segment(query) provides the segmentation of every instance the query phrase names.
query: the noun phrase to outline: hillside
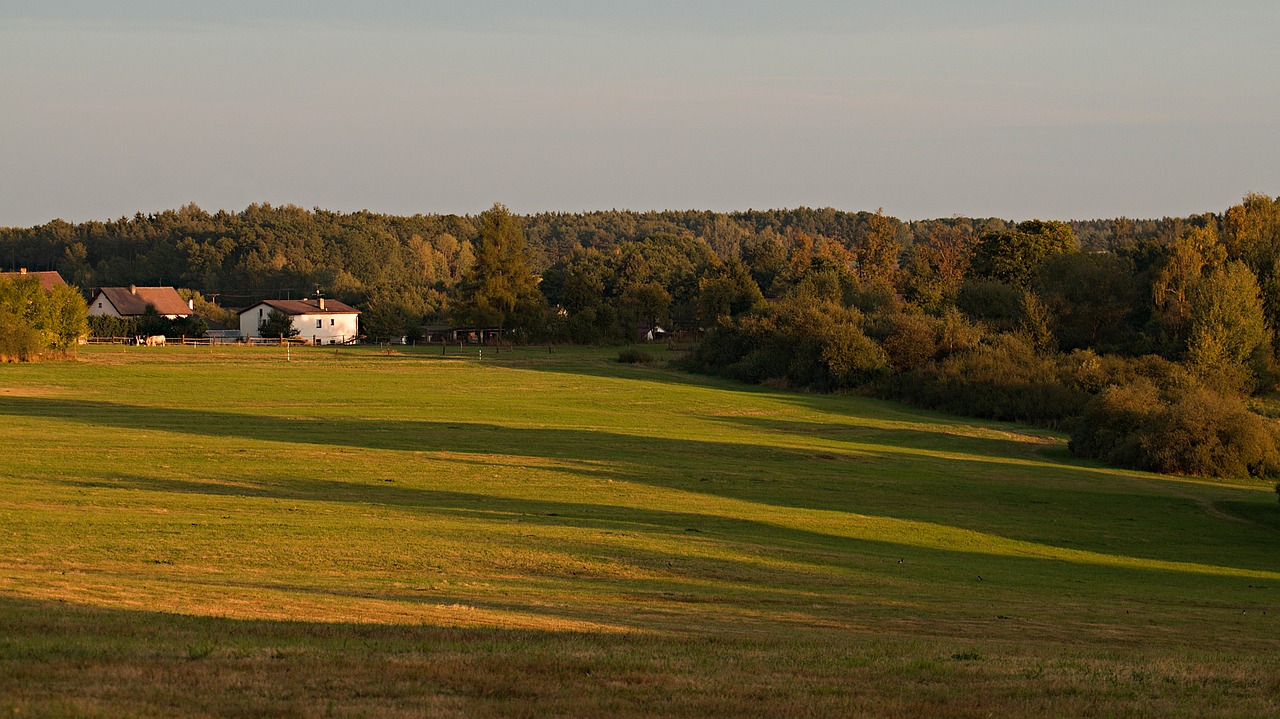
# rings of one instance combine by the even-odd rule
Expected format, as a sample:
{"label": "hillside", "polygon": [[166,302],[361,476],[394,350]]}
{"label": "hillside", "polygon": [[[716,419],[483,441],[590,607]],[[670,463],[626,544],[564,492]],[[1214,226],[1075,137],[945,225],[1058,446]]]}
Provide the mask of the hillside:
{"label": "hillside", "polygon": [[1260,716],[1280,713],[1274,637],[1280,636],[1280,513],[1270,486],[1124,472],[1069,457],[1062,437],[1043,430],[957,419],[858,397],[787,393],[611,361],[616,351],[522,349],[491,355],[303,349],[197,348],[110,348],[83,351],[79,362],[0,367],[0,582],[0,711],[29,716],[434,716],[605,715]]}

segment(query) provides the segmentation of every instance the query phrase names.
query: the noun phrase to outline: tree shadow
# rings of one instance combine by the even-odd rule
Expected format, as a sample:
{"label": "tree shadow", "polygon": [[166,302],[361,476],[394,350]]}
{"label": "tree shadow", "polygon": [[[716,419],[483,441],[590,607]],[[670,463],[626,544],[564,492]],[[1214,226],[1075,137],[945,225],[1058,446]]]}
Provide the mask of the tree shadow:
{"label": "tree shadow", "polygon": [[[755,417],[715,417],[709,419],[758,432],[815,437],[849,446],[817,449],[636,435],[573,428],[509,427],[493,424],[419,420],[303,419],[202,410],[135,406],[102,401],[0,396],[0,415],[52,418],[125,430],[172,432],[204,437],[269,441],[367,449],[447,454],[449,461],[491,463],[494,456],[546,458],[560,463],[555,470],[596,479],[614,479],[759,504],[933,523],[937,523],[939,501],[955,510],[946,526],[1066,548],[1104,552],[1140,547],[1149,558],[1176,561],[1197,557],[1211,564],[1221,560],[1223,542],[1266,531],[1259,526],[1233,527],[1228,540],[1216,535],[1224,521],[1208,517],[1177,528],[1184,542],[1137,541],[1163,530],[1143,525],[1174,514],[1197,516],[1196,501],[1185,497],[1127,494],[1096,482],[1100,469],[1055,464],[1026,454],[1026,443],[1002,439],[945,435],[919,428],[836,425]],[[451,510],[476,498],[351,482],[329,484],[290,475],[286,482],[308,496],[383,497],[382,503],[408,506],[434,501]],[[1052,469],[1056,482],[1018,482],[1024,471]],[[592,517],[617,510],[593,505],[570,508],[577,516]],[[1190,552],[1184,547],[1188,529],[1199,536]],[[1054,523],[1036,520],[1043,511],[1054,514]],[[958,475],[957,462],[976,468]],[[484,494],[490,506],[505,500]]]}
{"label": "tree shadow", "polygon": [[[292,502],[317,502],[374,505],[422,515],[505,523],[510,528],[496,543],[518,541],[523,546],[609,557],[643,572],[642,578],[584,574],[557,574],[535,569],[522,570],[525,576],[587,582],[582,592],[623,592],[640,602],[715,602],[768,614],[765,604],[784,615],[817,622],[830,619],[831,603],[842,603],[848,590],[898,578],[909,579],[922,569],[930,587],[915,590],[916,601],[944,604],[953,592],[973,592],[975,578],[986,575],[983,597],[1013,601],[1010,596],[1027,587],[1052,587],[1057,595],[1111,602],[1138,594],[1149,597],[1180,597],[1184,591],[1219,590],[1219,598],[1240,593],[1246,580],[1231,576],[1231,566],[1118,566],[1108,560],[1132,558],[1121,555],[1066,558],[1032,554],[1006,554],[978,546],[939,547],[900,533],[898,539],[857,537],[720,514],[563,501],[285,476],[248,485],[121,474],[101,481],[55,480],[71,486],[271,499]],[[439,605],[459,602],[499,611],[531,612],[562,620],[609,623],[618,627],[645,628],[645,622],[630,623],[622,615],[605,618],[589,605],[533,606],[523,601],[478,598],[474,593],[407,597],[404,592],[298,584],[278,579],[249,581],[184,575],[181,582],[320,595]],[[626,542],[624,548],[601,537],[613,533],[738,547],[737,555],[672,554]],[[519,526],[583,530],[568,546],[562,540],[520,534]],[[716,578],[715,587],[706,585],[707,576]],[[878,601],[862,595],[858,602]]]}

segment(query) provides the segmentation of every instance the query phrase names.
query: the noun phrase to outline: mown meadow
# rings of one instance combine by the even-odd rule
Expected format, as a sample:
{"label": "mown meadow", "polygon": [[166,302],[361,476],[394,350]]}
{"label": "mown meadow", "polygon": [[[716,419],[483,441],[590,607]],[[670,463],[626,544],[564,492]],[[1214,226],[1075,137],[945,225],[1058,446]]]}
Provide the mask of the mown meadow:
{"label": "mown meadow", "polygon": [[1280,510],[1270,484],[1203,480],[1118,470],[1068,456],[1063,436],[1045,430],[953,418],[866,398],[782,392],[615,360],[617,350],[527,348],[501,351],[403,349],[92,347],[73,361],[0,367],[0,712],[20,716],[886,716],[1280,716]]}

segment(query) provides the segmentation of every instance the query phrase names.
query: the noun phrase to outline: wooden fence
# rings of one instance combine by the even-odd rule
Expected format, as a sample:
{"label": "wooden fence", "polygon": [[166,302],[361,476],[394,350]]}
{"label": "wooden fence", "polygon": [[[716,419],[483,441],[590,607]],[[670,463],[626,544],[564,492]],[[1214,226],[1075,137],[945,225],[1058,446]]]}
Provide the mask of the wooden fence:
{"label": "wooden fence", "polygon": [[[249,338],[235,337],[165,337],[157,339],[144,336],[130,337],[102,337],[90,336],[83,343],[90,345],[179,345],[185,346],[236,345],[261,346],[282,346],[286,345],[305,346],[314,344],[310,339],[299,337],[286,338],[276,337],[253,337]],[[358,337],[342,337],[334,345],[351,345],[361,343]],[[317,347],[322,344],[317,342]]]}

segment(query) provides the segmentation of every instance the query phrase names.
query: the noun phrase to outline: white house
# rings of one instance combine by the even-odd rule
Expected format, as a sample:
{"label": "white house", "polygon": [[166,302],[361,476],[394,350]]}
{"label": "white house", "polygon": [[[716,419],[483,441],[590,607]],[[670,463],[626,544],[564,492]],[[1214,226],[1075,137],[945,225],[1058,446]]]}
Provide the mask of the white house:
{"label": "white house", "polygon": [[102,315],[121,317],[138,317],[144,315],[148,306],[154,307],[157,313],[171,320],[194,314],[191,301],[183,300],[173,287],[103,287],[98,290],[89,304],[89,316]]}
{"label": "white house", "polygon": [[293,325],[298,331],[298,337],[314,344],[340,344],[354,340],[358,334],[358,321],[359,311],[343,303],[323,298],[297,300],[264,300],[240,312],[240,332],[243,337],[260,337],[259,326],[274,309],[289,316]]}

